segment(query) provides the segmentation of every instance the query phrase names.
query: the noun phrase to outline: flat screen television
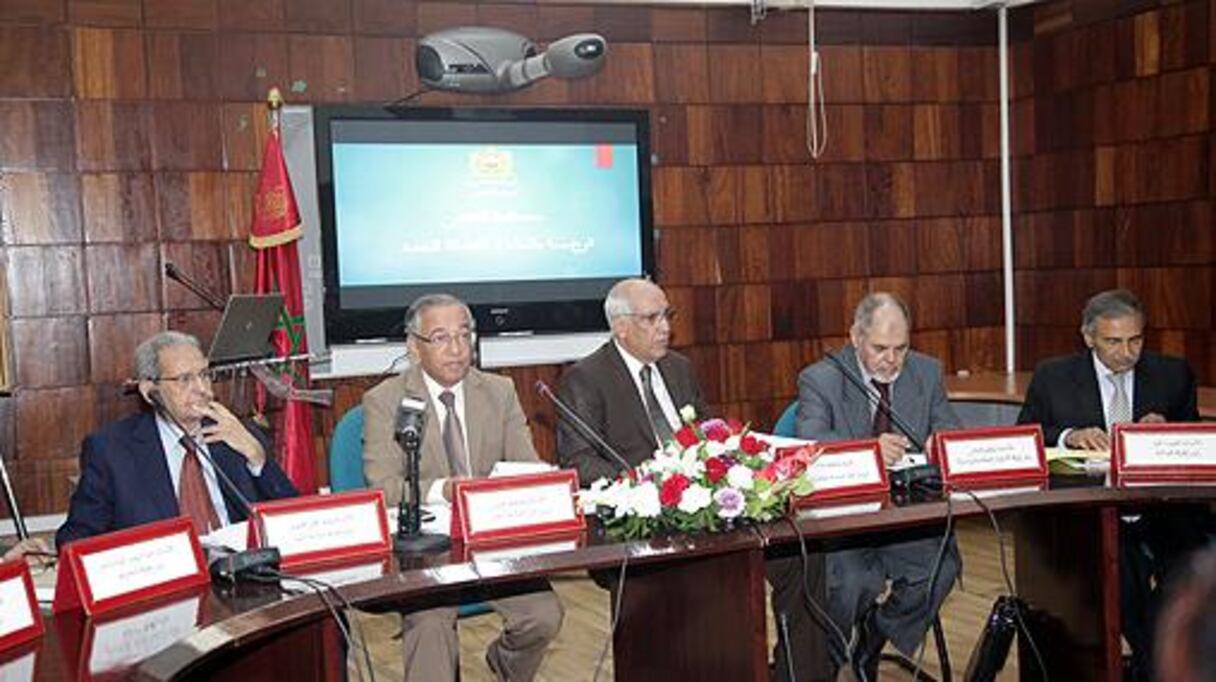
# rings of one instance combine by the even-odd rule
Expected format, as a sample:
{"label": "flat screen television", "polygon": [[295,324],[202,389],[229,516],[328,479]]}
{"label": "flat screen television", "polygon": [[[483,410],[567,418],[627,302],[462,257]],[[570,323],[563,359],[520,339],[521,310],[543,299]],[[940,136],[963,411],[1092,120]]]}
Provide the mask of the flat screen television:
{"label": "flat screen television", "polygon": [[317,107],[314,112],[324,280],[324,309],[328,344],[401,337],[403,312],[416,297],[429,292],[450,292],[469,303],[481,334],[575,332],[606,328],[601,300],[615,280],[652,274],[654,267],[648,115],[644,110],[596,109],[420,108],[391,113],[380,107]]}

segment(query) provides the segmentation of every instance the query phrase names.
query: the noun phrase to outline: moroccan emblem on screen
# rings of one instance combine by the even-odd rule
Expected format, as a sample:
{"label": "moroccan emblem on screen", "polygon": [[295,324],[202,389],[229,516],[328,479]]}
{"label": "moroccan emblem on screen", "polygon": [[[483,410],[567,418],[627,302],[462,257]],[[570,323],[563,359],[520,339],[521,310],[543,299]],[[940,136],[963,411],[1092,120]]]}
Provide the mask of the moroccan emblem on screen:
{"label": "moroccan emblem on screen", "polygon": [[470,156],[471,170],[475,179],[482,180],[492,180],[501,181],[514,179],[514,159],[510,152],[499,148],[487,147],[473,152]]}

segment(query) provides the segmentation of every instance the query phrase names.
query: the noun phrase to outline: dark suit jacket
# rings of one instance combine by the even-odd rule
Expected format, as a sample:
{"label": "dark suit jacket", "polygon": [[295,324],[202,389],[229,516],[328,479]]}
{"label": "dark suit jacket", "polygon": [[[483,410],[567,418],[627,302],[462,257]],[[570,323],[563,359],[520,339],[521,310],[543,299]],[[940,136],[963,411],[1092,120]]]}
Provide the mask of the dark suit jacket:
{"label": "dark suit jacket", "polygon": [[[70,501],[67,519],[57,532],[56,543],[60,547],[73,540],[179,516],[180,510],[154,415],[147,411],[113,423],[86,438],[80,458],[81,477]],[[210,452],[217,465],[236,485],[248,500],[260,501],[293,496],[298,493],[277,463],[269,456],[259,477],[254,477],[248,470],[244,456],[222,443],[208,445]],[[235,522],[245,519],[245,511],[221,480],[220,484],[230,521]]]}
{"label": "dark suit jacket", "polygon": [[[629,463],[634,466],[652,457],[657,446],[653,429],[644,405],[626,365],[610,339],[598,349],[575,364],[563,375],[558,395]],[[585,486],[602,477],[614,477],[622,470],[615,458],[595,445],[569,419],[557,414],[556,447],[561,467],[578,469],[580,483]],[[706,418],[708,410],[688,358],[670,350],[656,365],[677,410],[686,405],[693,405],[699,419]]]}
{"label": "dark suit jacket", "polygon": [[[797,417],[798,437],[827,442],[870,438],[872,426],[871,399],[849,381],[836,364],[826,358],[803,370],[799,377],[799,399]],[[949,402],[943,387],[940,363],[935,359],[911,350],[892,389],[892,409],[907,425],[921,445],[936,430],[961,428],[961,423]],[[855,350],[851,345],[836,354],[856,378],[862,378]]]}
{"label": "dark suit jacket", "polygon": [[[1036,367],[1017,423],[1038,423],[1042,425],[1046,444],[1055,446],[1062,431],[1073,428],[1097,427],[1105,429],[1105,418],[1091,350],[1047,360]],[[1155,412],[1165,417],[1167,421],[1199,421],[1195,378],[1188,364],[1184,360],[1145,351],[1134,369],[1133,418],[1137,421],[1147,414]]]}

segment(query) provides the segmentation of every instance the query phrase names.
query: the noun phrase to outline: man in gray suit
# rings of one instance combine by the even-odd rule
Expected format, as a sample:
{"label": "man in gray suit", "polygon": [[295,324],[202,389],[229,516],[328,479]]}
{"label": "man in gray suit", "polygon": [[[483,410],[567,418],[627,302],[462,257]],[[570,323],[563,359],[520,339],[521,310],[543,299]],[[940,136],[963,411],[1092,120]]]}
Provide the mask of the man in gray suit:
{"label": "man in gray suit", "polygon": [[[909,349],[910,317],[906,304],[891,293],[871,293],[857,307],[850,335],[851,345],[803,370],[799,378],[798,435],[803,438],[828,442],[876,437],[888,467],[901,459],[914,443],[922,444],[934,431],[960,427],[960,421],[948,402],[943,386],[939,361]],[[830,551],[826,558],[828,613],[845,632],[857,626],[860,636],[852,654],[855,669],[865,680],[876,680],[878,657],[886,640],[906,655],[912,655],[962,567],[954,538],[950,537],[939,563],[942,533],[934,528],[930,532],[903,530]],[[905,423],[914,439],[896,432],[892,412]],[[831,642],[836,665],[845,657],[839,642]],[[867,386],[864,392],[844,375],[846,371]]]}
{"label": "man in gray suit", "polygon": [[[469,309],[462,301],[445,293],[419,297],[406,313],[407,347],[413,362],[408,370],[373,387],[364,395],[364,474],[370,485],[385,490],[387,503],[396,505],[404,493],[404,454],[394,440],[393,426],[397,407],[404,396],[426,399],[419,481],[428,503],[440,504],[450,499],[451,483],[458,478],[489,476],[495,462],[505,460],[539,462],[513,383],[508,379],[471,368],[474,325]],[[486,602],[504,618],[503,633],[487,648],[486,661],[499,680],[531,680],[540,666],[547,646],[557,635],[563,616],[560,602],[543,579],[527,590],[514,590],[509,594],[487,592]],[[457,608],[453,605],[403,614],[403,641],[406,680],[455,680],[458,672],[459,642],[456,631]]]}

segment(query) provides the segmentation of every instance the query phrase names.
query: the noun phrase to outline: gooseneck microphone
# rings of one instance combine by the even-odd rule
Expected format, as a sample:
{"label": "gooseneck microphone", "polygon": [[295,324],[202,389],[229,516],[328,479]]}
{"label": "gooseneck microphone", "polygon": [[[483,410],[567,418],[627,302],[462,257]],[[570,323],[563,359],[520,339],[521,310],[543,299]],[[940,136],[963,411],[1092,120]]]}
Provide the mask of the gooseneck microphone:
{"label": "gooseneck microphone", "polygon": [[[213,578],[231,582],[251,577],[255,579],[276,574],[281,558],[278,548],[265,546],[265,527],[259,527],[256,534],[258,547],[254,549],[233,552],[214,559],[210,562],[210,571]],[[157,413],[166,419],[195,444],[195,451],[209,463],[218,480],[239,504],[247,520],[251,523],[257,523],[252,510],[252,503],[213,458],[204,443],[200,443],[168,409],[157,389],[151,389],[147,396]]]}
{"label": "gooseneck microphone", "polygon": [[623,471],[632,471],[634,467],[593,428],[562,400],[554,394],[543,380],[538,380],[534,385],[537,392],[546,398],[558,408],[560,413],[575,425],[601,449],[613,458],[620,466]]}
{"label": "gooseneck microphone", "polygon": [[5,464],[1,455],[0,457],[0,486],[2,486],[7,505],[19,540],[24,541],[28,539],[29,535],[27,527],[16,497],[15,490],[12,484]]}
{"label": "gooseneck microphone", "polygon": [[408,503],[404,489],[398,504],[398,529],[394,541],[394,549],[405,556],[443,551],[450,547],[450,539],[443,535],[421,532],[422,515],[420,477],[420,451],[424,432],[426,403],[424,399],[406,395],[402,398],[398,406],[394,422],[394,439],[403,452],[403,464],[408,486]]}
{"label": "gooseneck microphone", "polygon": [[826,356],[839,370],[846,379],[855,387],[863,393],[871,404],[875,405],[876,409],[883,410],[890,418],[892,423],[910,442],[918,452],[924,452],[924,443],[914,435],[912,430],[898,414],[890,403],[884,406],[876,391],[867,385],[861,377],[857,376],[847,364],[837,356],[835,351],[827,351]]}

